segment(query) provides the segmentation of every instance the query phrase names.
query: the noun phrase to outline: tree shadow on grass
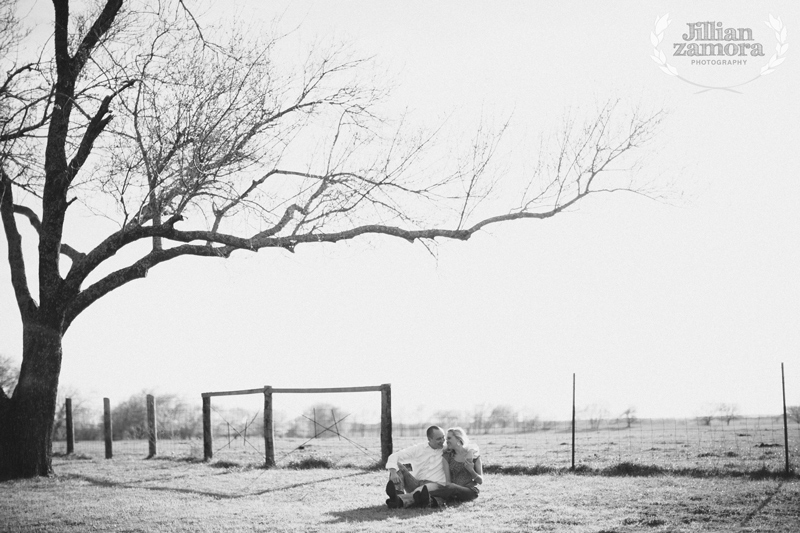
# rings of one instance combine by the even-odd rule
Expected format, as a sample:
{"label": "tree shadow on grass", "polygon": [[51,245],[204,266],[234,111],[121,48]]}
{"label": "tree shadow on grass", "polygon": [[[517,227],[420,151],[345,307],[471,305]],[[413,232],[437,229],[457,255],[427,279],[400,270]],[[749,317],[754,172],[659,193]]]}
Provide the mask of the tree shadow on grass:
{"label": "tree shadow on grass", "polygon": [[[171,492],[185,494],[192,494],[209,497],[216,499],[239,499],[292,489],[310,485],[370,474],[370,472],[357,472],[339,476],[333,476],[321,479],[270,488],[264,490],[232,492],[218,492],[181,487],[150,485],[143,484],[153,480],[145,480],[129,482],[121,482],[77,474],[68,474],[61,476],[70,479],[77,479],[98,486],[112,488],[125,488],[164,492]],[[250,483],[251,486],[257,479]]]}
{"label": "tree shadow on grass", "polygon": [[775,488],[772,492],[768,492],[766,496],[754,510],[752,510],[740,524],[739,527],[742,528],[747,527],[750,521],[758,514],[768,505],[772,502],[773,498],[780,492],[783,487],[785,482],[781,481]]}
{"label": "tree shadow on grass", "polygon": [[343,479],[371,474],[371,472],[357,472],[345,475],[329,477],[323,479],[297,483],[285,486],[272,488],[253,492],[246,495],[248,496],[252,496],[287,490],[295,488],[319,483]]}

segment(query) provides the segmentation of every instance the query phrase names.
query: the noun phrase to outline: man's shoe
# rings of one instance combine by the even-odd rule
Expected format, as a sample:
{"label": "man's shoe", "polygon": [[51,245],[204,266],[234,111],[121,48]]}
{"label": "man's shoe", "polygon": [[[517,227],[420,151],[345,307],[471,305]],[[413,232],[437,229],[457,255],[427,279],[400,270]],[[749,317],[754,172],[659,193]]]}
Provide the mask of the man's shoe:
{"label": "man's shoe", "polygon": [[431,501],[429,493],[427,486],[423,486],[420,492],[419,490],[419,495],[420,505],[423,507],[428,507]]}
{"label": "man's shoe", "polygon": [[387,484],[385,490],[390,499],[394,500],[398,496],[396,488],[393,482],[391,480],[387,482]]}
{"label": "man's shoe", "polygon": [[[385,491],[389,497],[387,500],[387,504],[391,508],[403,508],[403,503],[399,497],[394,483],[390,479],[387,483]],[[389,505],[389,502],[392,502],[392,505]]]}
{"label": "man's shoe", "polygon": [[413,493],[413,497],[416,507],[428,507],[430,504],[430,499],[429,492],[426,486],[424,486],[420,491],[416,491]]}
{"label": "man's shoe", "polygon": [[386,501],[387,508],[394,509],[398,508],[398,505],[397,500],[394,500],[390,498],[387,498]]}

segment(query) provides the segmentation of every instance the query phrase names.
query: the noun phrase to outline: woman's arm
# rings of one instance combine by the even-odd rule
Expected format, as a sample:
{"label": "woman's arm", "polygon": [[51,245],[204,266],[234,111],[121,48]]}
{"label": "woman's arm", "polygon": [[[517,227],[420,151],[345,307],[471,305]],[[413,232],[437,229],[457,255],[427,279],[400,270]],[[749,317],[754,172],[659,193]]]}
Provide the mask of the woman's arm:
{"label": "woman's arm", "polygon": [[[465,467],[471,476],[473,480],[479,484],[482,484],[482,466],[480,462],[480,456],[474,458],[474,454],[472,450],[468,450],[467,455],[465,459]],[[479,469],[480,468],[481,472],[477,472],[475,469],[475,463]]]}
{"label": "woman's arm", "polygon": [[474,469],[476,470],[477,474],[482,475],[483,471],[482,466],[482,462],[480,456],[474,459]]}
{"label": "woman's arm", "polygon": [[448,461],[443,457],[442,456],[443,468],[445,476],[445,485],[450,485],[451,483],[451,476],[450,467]]}

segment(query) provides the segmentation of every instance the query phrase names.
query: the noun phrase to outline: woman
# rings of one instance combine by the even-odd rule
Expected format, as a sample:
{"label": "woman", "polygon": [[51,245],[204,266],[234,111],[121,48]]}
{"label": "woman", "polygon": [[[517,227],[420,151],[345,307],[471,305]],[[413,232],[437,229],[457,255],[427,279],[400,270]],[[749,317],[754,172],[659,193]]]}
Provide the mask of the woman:
{"label": "woman", "polygon": [[465,431],[459,427],[447,429],[446,442],[446,449],[443,453],[443,458],[446,481],[445,487],[438,485],[434,487],[425,486],[413,493],[414,501],[419,505],[425,506],[429,503],[433,506],[440,506],[446,502],[465,502],[477,499],[479,492],[477,485],[482,484],[482,465],[478,448],[476,445],[470,443]]}

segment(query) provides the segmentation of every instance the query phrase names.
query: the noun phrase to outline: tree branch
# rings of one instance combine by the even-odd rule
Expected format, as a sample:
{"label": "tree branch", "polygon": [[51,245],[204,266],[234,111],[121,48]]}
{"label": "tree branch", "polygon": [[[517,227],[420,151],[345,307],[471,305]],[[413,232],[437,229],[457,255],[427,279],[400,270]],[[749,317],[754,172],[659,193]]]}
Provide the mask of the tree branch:
{"label": "tree branch", "polygon": [[[107,0],[107,1],[102,11],[90,29],[86,34],[70,62],[70,68],[74,80],[77,77],[86,63],[94,48],[100,40],[109,30],[123,4],[123,0]],[[60,3],[55,0],[54,3]]]}
{"label": "tree branch", "polygon": [[191,255],[205,257],[228,257],[220,249],[202,245],[184,245],[167,249],[153,250],[130,266],[120,269],[106,276],[79,293],[66,308],[63,331],[66,331],[76,317],[89,306],[107,294],[129,282],[146,277],[150,268],[161,263],[168,261],[177,257]]}
{"label": "tree branch", "polygon": [[[41,222],[35,212],[31,209],[25,206],[14,204],[13,209],[14,213],[23,215],[28,219],[32,227],[36,230],[37,234],[41,232]],[[82,259],[85,255],[63,242],[61,244],[61,253],[69,258],[74,262]]]}
{"label": "tree branch", "polygon": [[[387,123],[371,113],[378,90],[365,90],[348,79],[337,85],[336,76],[358,64],[329,55],[303,71],[302,78],[278,76],[266,51],[238,40],[211,55],[199,27],[182,0],[172,10],[187,15],[183,24],[160,18],[136,63],[121,66],[117,79],[140,78],[139,90],[127,92],[115,99],[132,81],[105,97],[94,114],[85,114],[89,122],[66,174],[72,179],[83,166],[106,126],[111,102],[121,102],[123,124],[113,124],[118,137],[107,145],[109,160],[99,181],[101,191],[112,193],[125,214],[120,229],[85,254],[61,250],[74,260],[61,286],[53,285],[59,302],[68,302],[67,325],[86,307],[127,282],[144,277],[150,268],[181,255],[228,258],[234,251],[279,248],[294,251],[299,244],[346,241],[364,235],[384,235],[432,246],[436,238],[466,240],[485,227],[507,221],[551,218],[607,184],[598,178],[617,158],[628,152],[653,124],[648,120],[633,120],[630,130],[614,128],[610,118],[615,106],[609,103],[582,125],[569,120],[556,139],[558,144],[537,172],[536,189],[512,200],[520,208],[481,213],[501,171],[491,166],[502,135],[478,129],[467,158],[444,154],[440,159],[426,157],[435,136],[422,133],[400,138],[400,129],[385,137]],[[153,248],[128,265],[83,289],[90,275],[129,244],[153,238]],[[91,52],[102,36],[102,15],[82,42],[73,62],[76,66],[84,50]],[[296,165],[299,157],[307,166],[285,171],[284,160]],[[198,215],[201,220],[187,220],[187,231],[176,228],[177,222]],[[139,205],[138,214],[129,218],[128,207]],[[225,221],[241,214],[240,226]],[[107,0],[104,13],[116,2]],[[77,93],[86,100],[91,93]],[[431,208],[419,214],[417,207]],[[48,211],[46,198],[43,225]],[[298,138],[296,150],[289,147]]]}
{"label": "tree branch", "polygon": [[[13,91],[15,82],[17,77],[27,72],[38,71],[38,63],[31,63],[18,68],[8,74],[4,83],[0,88],[0,97],[7,101],[11,100],[23,102],[22,106],[12,112],[8,109],[4,110],[5,114],[2,118],[4,132],[0,133],[0,142],[5,142],[23,137],[45,125],[49,117],[49,101],[53,96],[52,88],[46,90],[44,95],[37,98],[29,99],[25,93],[28,88],[24,88],[20,94]],[[48,102],[40,118],[32,123],[27,124],[30,112],[42,101]],[[6,126],[16,120],[18,127],[9,128]]]}
{"label": "tree branch", "polygon": [[82,256],[78,261],[74,262],[65,279],[66,290],[71,294],[77,294],[81,285],[86,278],[95,268],[114,255],[125,246],[139,240],[159,236],[171,229],[174,224],[182,218],[179,216],[173,216],[162,225],[154,227],[150,226],[144,227],[140,226],[126,227],[109,236],[88,253]]}
{"label": "tree branch", "polygon": [[3,222],[8,248],[8,259],[10,267],[12,285],[21,315],[25,318],[32,316],[37,309],[37,305],[29,292],[27,279],[21,237],[18,231],[14,217],[14,206],[11,180],[2,168],[0,168],[0,216]]}
{"label": "tree branch", "polygon": [[106,117],[111,102],[119,93],[135,84],[137,80],[127,80],[122,86],[112,93],[106,96],[102,101],[98,109],[87,126],[76,154],[68,165],[70,179],[74,178],[90,154],[94,143],[103,131],[113,117],[110,115]]}
{"label": "tree branch", "polygon": [[[466,229],[450,229],[438,228],[411,230],[393,226],[379,225],[365,225],[338,232],[326,233],[311,233],[278,237],[274,236],[300,208],[295,205],[287,209],[279,224],[272,228],[248,238],[208,231],[180,231],[167,224],[157,227],[142,227],[108,239],[89,254],[79,267],[71,270],[67,278],[67,285],[74,286],[85,278],[89,263],[93,264],[103,257],[109,257],[123,246],[137,240],[157,236],[185,244],[170,248],[152,251],[131,265],[112,273],[76,295],[67,312],[68,324],[84,309],[106,294],[130,281],[145,277],[150,268],[173,258],[186,255],[227,258],[236,250],[257,251],[264,248],[283,248],[293,252],[297,245],[309,243],[334,243],[368,234],[389,236],[403,239],[409,242],[439,238],[467,240],[476,232],[490,224],[523,219],[545,219],[553,216],[579,199],[574,200],[548,212],[540,213],[517,212],[486,219]],[[217,244],[222,246],[198,245],[188,244],[200,241]]]}

